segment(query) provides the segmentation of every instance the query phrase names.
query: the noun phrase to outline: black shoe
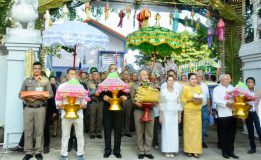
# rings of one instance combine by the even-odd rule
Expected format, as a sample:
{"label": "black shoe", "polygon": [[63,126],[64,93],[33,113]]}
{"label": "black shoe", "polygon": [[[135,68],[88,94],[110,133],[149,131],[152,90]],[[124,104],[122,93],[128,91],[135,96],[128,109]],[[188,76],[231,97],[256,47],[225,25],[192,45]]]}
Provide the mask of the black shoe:
{"label": "black shoe", "polygon": [[33,156],[34,155],[26,154],[23,159],[24,160],[30,160]]}
{"label": "black shoe", "polygon": [[115,157],[118,158],[122,158],[122,155],[119,153],[114,153]]}
{"label": "black shoe", "polygon": [[251,154],[257,153],[256,152],[256,150],[250,149],[252,150],[250,150],[246,153]]}
{"label": "black shoe", "polygon": [[239,159],[239,157],[238,156],[234,154],[231,154],[228,156],[234,159]]}
{"label": "black shoe", "polygon": [[40,154],[36,154],[35,157],[37,160],[43,160],[43,156]]}
{"label": "black shoe", "polygon": [[154,156],[151,154],[146,154],[145,156],[150,159],[154,159]]}
{"label": "black shoe", "polygon": [[106,158],[110,157],[111,153],[106,153],[102,156],[105,158]]}
{"label": "black shoe", "polygon": [[21,152],[25,152],[24,151],[23,147],[22,147],[18,145],[16,147],[12,148],[9,149],[12,151]]}
{"label": "black shoe", "polygon": [[95,136],[100,139],[102,139],[102,136],[100,135]]}
{"label": "black shoe", "polygon": [[228,155],[226,154],[221,155],[224,157],[222,158],[229,159],[230,159]]}
{"label": "black shoe", "polygon": [[139,154],[138,157],[138,159],[143,159],[145,155],[143,154]]}
{"label": "black shoe", "polygon": [[129,133],[125,133],[125,136],[130,137],[131,137],[133,136]]}
{"label": "black shoe", "polygon": [[45,154],[49,153],[50,152],[50,148],[48,147],[44,147],[43,152]]}
{"label": "black shoe", "polygon": [[90,139],[94,139],[95,137],[96,136],[92,135],[91,134]]}
{"label": "black shoe", "polygon": [[207,144],[203,142],[202,145],[203,148],[208,148],[208,145]]}

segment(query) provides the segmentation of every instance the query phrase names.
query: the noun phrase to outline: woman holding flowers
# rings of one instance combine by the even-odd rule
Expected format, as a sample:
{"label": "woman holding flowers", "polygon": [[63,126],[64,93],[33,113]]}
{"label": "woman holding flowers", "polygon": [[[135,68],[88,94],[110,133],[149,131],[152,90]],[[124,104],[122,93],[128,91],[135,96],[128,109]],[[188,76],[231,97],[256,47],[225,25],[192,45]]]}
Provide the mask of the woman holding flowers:
{"label": "woman holding flowers", "polygon": [[182,91],[181,98],[182,104],[183,102],[184,114],[184,119],[183,117],[184,123],[183,132],[184,152],[187,153],[188,157],[194,156],[195,158],[199,158],[199,154],[203,153],[202,152],[202,122],[201,118],[202,98],[202,91],[201,87],[197,84],[197,77],[195,73],[189,73],[188,77],[189,81],[189,85],[185,86],[184,87]]}

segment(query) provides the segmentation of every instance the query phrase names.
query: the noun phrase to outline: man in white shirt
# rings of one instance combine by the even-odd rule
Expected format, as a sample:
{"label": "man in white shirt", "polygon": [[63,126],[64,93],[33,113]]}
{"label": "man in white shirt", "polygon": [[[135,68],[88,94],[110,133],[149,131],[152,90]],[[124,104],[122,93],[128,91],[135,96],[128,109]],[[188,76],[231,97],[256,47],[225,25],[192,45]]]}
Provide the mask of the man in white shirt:
{"label": "man in white shirt", "polygon": [[[65,112],[63,109],[63,105],[66,104],[68,104],[68,102],[66,98],[64,98],[61,100],[56,99],[56,104],[58,108],[62,109],[61,117],[62,119],[62,134],[61,151],[61,155],[60,160],[68,160],[68,141],[69,141],[72,124],[74,125],[77,141],[77,160],[84,160],[84,145],[83,126],[83,113],[82,108],[85,108],[87,104],[86,100],[83,98],[78,98],[75,103],[76,104],[80,104],[80,109],[77,113],[79,116],[79,118],[73,120],[64,118]],[[67,71],[67,78],[69,82],[72,79],[76,79],[77,75],[77,70],[74,68],[69,68]],[[65,85],[68,82],[65,82],[58,87],[57,91]]]}
{"label": "man in white shirt", "polygon": [[203,92],[203,96],[202,111],[202,147],[204,148],[208,148],[208,146],[205,142],[205,137],[208,124],[208,115],[211,113],[210,98],[208,86],[203,82],[202,83],[203,76],[202,72],[197,72],[197,77],[198,83],[201,87]]}
{"label": "man in white shirt", "polygon": [[[248,135],[250,143],[251,149],[246,153],[251,154],[252,154],[256,153],[256,149],[255,138],[254,131],[256,128],[256,132],[259,138],[260,145],[261,143],[261,129],[260,124],[259,117],[257,113],[257,109],[259,109],[256,105],[258,104],[253,101],[251,101],[247,103],[252,106],[252,107],[249,112],[248,116],[249,117],[245,120],[248,132]],[[249,77],[246,79],[246,83],[248,87],[248,88],[253,96],[258,96],[256,95],[255,94],[255,87],[254,89],[255,83],[255,79],[253,77]],[[255,128],[254,126],[255,124]]]}
{"label": "man in white shirt", "polygon": [[220,76],[220,80],[221,84],[214,88],[213,95],[213,100],[216,105],[216,108],[218,113],[219,119],[218,119],[220,134],[220,139],[219,139],[221,144],[222,154],[224,158],[229,159],[229,157],[231,157],[235,159],[236,159],[240,158],[234,154],[234,145],[236,130],[236,118],[233,117],[232,112],[232,100],[228,100],[224,98],[227,92],[232,90],[234,89],[232,85],[230,85],[230,76],[227,74],[223,74],[221,75]]}

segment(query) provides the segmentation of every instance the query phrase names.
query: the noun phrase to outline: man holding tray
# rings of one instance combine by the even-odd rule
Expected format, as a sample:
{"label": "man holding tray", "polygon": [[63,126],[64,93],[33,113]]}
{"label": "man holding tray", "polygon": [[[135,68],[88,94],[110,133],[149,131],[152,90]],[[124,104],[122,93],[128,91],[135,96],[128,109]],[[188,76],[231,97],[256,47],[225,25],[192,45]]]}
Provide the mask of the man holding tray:
{"label": "man holding tray", "polygon": [[[24,147],[25,155],[23,160],[29,160],[34,154],[37,160],[42,160],[43,158],[41,154],[42,153],[43,141],[44,130],[46,110],[46,100],[53,97],[52,89],[48,79],[41,76],[42,66],[41,62],[35,62],[32,67],[33,77],[31,78],[27,78],[23,83],[20,93],[20,98],[25,101],[24,118],[24,137],[25,141]],[[33,145],[33,140],[35,136],[35,145]]]}

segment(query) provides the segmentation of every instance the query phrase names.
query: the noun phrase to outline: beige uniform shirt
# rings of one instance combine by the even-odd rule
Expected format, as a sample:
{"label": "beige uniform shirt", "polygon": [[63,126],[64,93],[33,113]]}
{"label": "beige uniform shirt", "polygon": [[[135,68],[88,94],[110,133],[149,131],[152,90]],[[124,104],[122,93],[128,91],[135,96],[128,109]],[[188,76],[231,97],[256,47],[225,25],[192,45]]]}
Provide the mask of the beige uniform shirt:
{"label": "beige uniform shirt", "polygon": [[[35,78],[29,78],[25,79],[23,83],[20,91],[49,91],[49,98],[52,98],[54,96],[53,93],[51,85],[48,79],[44,77],[38,77],[40,78],[36,80]],[[26,105],[30,105],[34,106],[39,105],[43,105],[45,104],[45,100],[37,100],[33,102],[25,102]]]}

